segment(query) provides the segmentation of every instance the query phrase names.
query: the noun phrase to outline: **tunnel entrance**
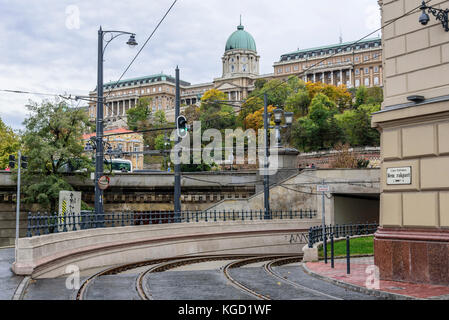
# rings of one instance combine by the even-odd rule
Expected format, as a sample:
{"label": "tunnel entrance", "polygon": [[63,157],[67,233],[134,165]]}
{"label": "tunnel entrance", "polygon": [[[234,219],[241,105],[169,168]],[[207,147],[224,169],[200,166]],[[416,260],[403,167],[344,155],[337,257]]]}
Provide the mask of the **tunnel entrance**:
{"label": "tunnel entrance", "polygon": [[334,194],[334,224],[367,223],[365,222],[374,223],[379,223],[379,201],[380,197],[379,194]]}

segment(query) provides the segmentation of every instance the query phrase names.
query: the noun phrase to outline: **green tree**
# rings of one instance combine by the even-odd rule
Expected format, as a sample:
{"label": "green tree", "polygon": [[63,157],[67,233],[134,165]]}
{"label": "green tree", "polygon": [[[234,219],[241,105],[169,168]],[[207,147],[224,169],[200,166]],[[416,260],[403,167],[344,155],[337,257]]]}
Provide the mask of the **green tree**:
{"label": "green tree", "polygon": [[86,172],[80,173],[80,177],[87,177],[92,168],[90,159],[83,154],[84,150],[81,137],[83,133],[87,131],[89,124],[86,113],[80,109],[71,108],[63,101],[56,100],[53,102],[45,101],[40,104],[32,102],[27,106],[31,114],[24,122],[25,128],[22,138],[23,140],[24,152],[28,157],[28,167],[22,175],[24,197],[26,203],[38,203],[43,207],[55,212],[60,190],[73,190],[64,173],[65,169],[68,165],[80,168],[88,168]]}
{"label": "green tree", "polygon": [[378,131],[371,127],[371,114],[380,110],[380,105],[360,105],[357,109],[347,110],[343,113],[334,115],[339,127],[343,130],[347,142],[352,146],[378,146],[380,142],[380,135]]}
{"label": "green tree", "polygon": [[310,103],[310,99],[307,90],[301,88],[298,92],[294,93],[293,93],[286,99],[285,106],[285,110],[294,113],[294,117],[296,118],[304,116],[306,116],[308,112],[308,108]]}
{"label": "green tree", "polygon": [[275,106],[283,106],[287,98],[292,92],[292,90],[288,83],[278,79],[274,79],[267,82],[260,91],[260,97],[262,97],[265,92],[267,95],[267,104]]}
{"label": "green tree", "polygon": [[343,138],[342,130],[338,126],[334,116],[338,111],[336,104],[330,100],[327,96],[319,92],[313,99],[309,108],[309,114],[305,117],[300,118],[292,125],[292,138],[294,145],[304,151],[312,151],[331,148],[339,141]]}
{"label": "green tree", "polygon": [[367,95],[366,104],[375,105],[380,105],[383,101],[383,89],[380,87],[369,87],[371,88],[367,88]]}
{"label": "green tree", "polygon": [[151,114],[151,110],[149,106],[151,102],[151,98],[146,97],[142,97],[138,99],[136,106],[127,110],[127,124],[129,129],[133,131],[137,131],[137,130],[145,128],[146,126],[145,122],[148,120]]}
{"label": "green tree", "polygon": [[368,92],[366,87],[364,86],[360,86],[356,91],[355,96],[355,100],[354,105],[357,109],[360,105],[367,103],[368,96]]}
{"label": "green tree", "polygon": [[8,165],[9,159],[9,155],[15,155],[17,158],[17,153],[20,147],[20,143],[19,136],[9,127],[5,125],[0,117],[0,169],[5,169]]}

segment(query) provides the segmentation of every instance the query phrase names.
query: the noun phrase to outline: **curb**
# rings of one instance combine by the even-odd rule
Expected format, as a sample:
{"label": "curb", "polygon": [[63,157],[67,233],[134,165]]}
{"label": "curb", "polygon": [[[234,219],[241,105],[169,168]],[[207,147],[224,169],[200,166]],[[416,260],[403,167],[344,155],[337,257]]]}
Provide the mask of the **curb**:
{"label": "curb", "polygon": [[395,300],[427,300],[425,299],[417,298],[409,296],[372,289],[370,289],[356,285],[348,283],[321,275],[312,271],[307,267],[305,263],[302,263],[301,265],[304,271],[309,275],[318,279],[331,283],[349,290],[370,295],[386,299]]}
{"label": "curb", "polygon": [[24,295],[27,288],[31,279],[31,277],[29,276],[25,276],[27,277],[24,277],[14,293],[14,294],[11,300],[23,300]]}

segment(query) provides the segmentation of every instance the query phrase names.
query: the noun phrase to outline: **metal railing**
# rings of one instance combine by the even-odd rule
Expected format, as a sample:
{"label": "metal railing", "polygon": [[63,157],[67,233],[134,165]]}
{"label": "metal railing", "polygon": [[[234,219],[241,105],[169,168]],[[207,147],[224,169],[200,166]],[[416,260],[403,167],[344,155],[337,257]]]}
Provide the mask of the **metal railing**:
{"label": "metal railing", "polygon": [[312,248],[314,244],[321,241],[326,242],[330,237],[332,233],[334,238],[340,238],[350,236],[374,234],[378,227],[378,223],[366,223],[364,224],[354,224],[332,225],[328,225],[324,227],[325,232],[325,236],[323,239],[323,226],[319,226],[313,227],[309,229],[309,248]]}
{"label": "metal railing", "polygon": [[29,212],[28,216],[27,237],[37,236],[54,233],[82,230],[96,228],[119,227],[155,224],[180,223],[211,222],[240,221],[264,220],[279,219],[313,219],[317,217],[317,210],[306,209],[284,211],[278,210],[270,210],[268,213],[263,210],[219,210],[197,211],[182,211],[177,214],[173,211],[132,211],[106,212],[103,214],[96,214],[92,211],[83,211],[78,215],[69,214],[65,215],[52,214],[47,212]]}

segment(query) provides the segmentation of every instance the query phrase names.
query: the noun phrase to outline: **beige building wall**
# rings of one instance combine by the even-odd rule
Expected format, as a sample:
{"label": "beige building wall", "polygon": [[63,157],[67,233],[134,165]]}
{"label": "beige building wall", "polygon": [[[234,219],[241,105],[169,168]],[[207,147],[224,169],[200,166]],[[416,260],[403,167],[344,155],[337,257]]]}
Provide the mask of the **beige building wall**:
{"label": "beige building wall", "polygon": [[345,85],[348,87],[358,87],[362,86],[371,87],[383,85],[382,66],[382,50],[379,37],[365,40],[358,44],[354,45],[347,43],[303,50],[294,53],[286,54],[281,56],[281,61],[274,63],[274,78],[286,79],[291,76],[298,75],[303,81],[318,82],[335,85]]}
{"label": "beige building wall", "polygon": [[[405,17],[401,17],[420,5],[422,1],[402,0],[381,0],[383,33],[384,101],[381,111],[373,115],[372,124],[381,131],[381,156],[383,160],[381,172],[381,189],[380,222],[381,228],[376,235],[376,264],[380,267],[381,278],[388,279],[449,284],[449,33],[444,30],[441,23],[429,13],[430,21],[425,27],[418,22],[422,10],[416,10]],[[411,167],[411,180],[409,184],[395,185],[387,183],[387,168]],[[449,1],[440,1],[434,0],[428,4],[443,9],[449,8]],[[409,258],[410,268],[404,268],[404,261],[395,259],[402,252]],[[412,272],[414,263],[426,272],[418,277],[416,273]],[[422,96],[423,101],[413,102],[410,97],[416,95]]]}

